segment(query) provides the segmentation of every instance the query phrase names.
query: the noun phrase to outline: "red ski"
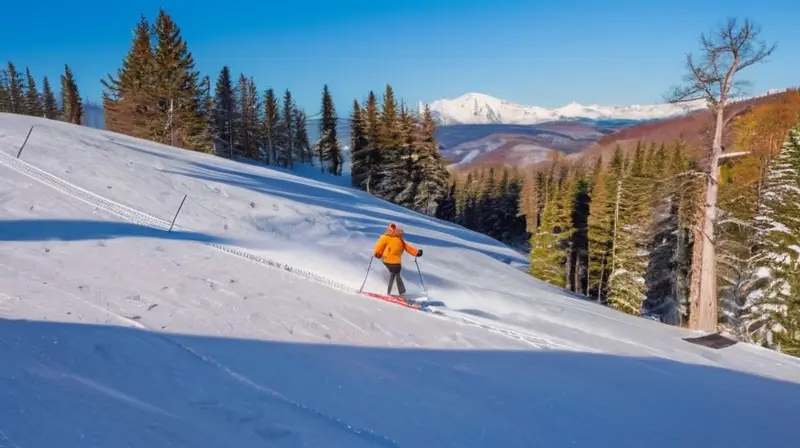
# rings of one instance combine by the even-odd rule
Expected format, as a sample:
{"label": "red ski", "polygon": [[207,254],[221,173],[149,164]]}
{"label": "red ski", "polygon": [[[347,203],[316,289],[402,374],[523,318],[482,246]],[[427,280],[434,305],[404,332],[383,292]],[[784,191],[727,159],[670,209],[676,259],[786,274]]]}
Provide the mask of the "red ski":
{"label": "red ski", "polygon": [[422,306],[418,304],[412,303],[400,297],[393,296],[365,291],[362,291],[361,294],[370,297],[386,301],[392,303],[408,307],[414,309],[419,310],[423,310]]}

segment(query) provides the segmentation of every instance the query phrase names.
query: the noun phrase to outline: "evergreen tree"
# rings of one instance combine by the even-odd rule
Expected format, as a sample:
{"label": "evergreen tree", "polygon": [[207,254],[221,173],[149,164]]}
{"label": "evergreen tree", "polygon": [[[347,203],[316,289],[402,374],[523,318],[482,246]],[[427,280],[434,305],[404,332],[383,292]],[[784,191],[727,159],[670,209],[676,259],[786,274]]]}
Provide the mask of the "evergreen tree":
{"label": "evergreen tree", "polygon": [[617,147],[607,170],[595,171],[596,175],[589,209],[588,228],[588,256],[589,260],[588,277],[588,288],[591,294],[594,290],[594,295],[599,301],[606,302],[608,282],[613,263],[613,249],[615,234],[615,228],[619,197],[621,190],[624,161],[621,149]]}
{"label": "evergreen tree", "polygon": [[194,59],[181,35],[180,28],[164,10],[160,9],[153,29],[156,40],[156,45],[153,55],[155,77],[153,93],[156,107],[152,112],[151,130],[155,141],[193,150],[209,147],[211,142],[208,137],[208,124],[200,112],[203,100],[199,74],[195,69]]}
{"label": "evergreen tree", "polygon": [[308,135],[307,126],[306,114],[302,109],[295,108],[294,111],[295,122],[294,131],[294,147],[300,156],[300,163],[311,163],[313,159]]}
{"label": "evergreen tree", "polygon": [[746,150],[749,155],[726,160],[721,166],[719,207],[721,214],[717,222],[718,232],[717,244],[720,309],[720,325],[737,336],[741,340],[751,342],[764,342],[766,317],[757,303],[770,279],[760,273],[756,262],[760,243],[758,229],[752,223],[763,201],[768,170],[780,150],[788,130],[800,119],[800,92],[785,95],[782,101],[758,106],[734,121],[737,151]]}
{"label": "evergreen tree", "polygon": [[25,114],[37,117],[43,117],[44,114],[42,102],[42,98],[37,89],[35,81],[28,67],[26,69],[26,80],[25,109]]}
{"label": "evergreen tree", "polygon": [[796,125],[791,131],[783,146],[769,169],[764,186],[764,194],[754,221],[757,228],[759,245],[755,263],[760,276],[767,277],[768,281],[764,288],[753,292],[759,296],[759,300],[753,307],[753,312],[763,315],[763,332],[777,334],[779,342],[797,345],[800,341],[800,327],[796,326],[796,308],[800,291],[793,289],[800,281],[800,211],[800,125]]}
{"label": "evergreen tree", "polygon": [[[796,293],[800,290],[800,275],[795,274],[788,279],[787,290],[791,291],[793,295],[789,296],[784,308],[782,312],[774,314],[774,321],[777,327],[781,329],[774,337],[774,343],[778,350],[782,352],[796,357],[800,357],[800,294]],[[800,266],[795,265],[795,273],[800,270]]]}
{"label": "evergreen tree", "polygon": [[200,84],[201,96],[199,115],[203,118],[205,133],[200,137],[205,141],[210,142],[204,152],[211,153],[216,153],[216,139],[219,133],[217,126],[216,114],[214,104],[214,100],[211,94],[211,81],[209,76],[204,76]]}
{"label": "evergreen tree", "polygon": [[54,92],[53,92],[48,78],[45,76],[43,79],[42,99],[43,103],[43,113],[46,118],[53,120],[58,119],[61,114]]}
{"label": "evergreen tree", "polygon": [[232,158],[234,154],[235,130],[238,119],[236,104],[237,91],[235,90],[229,68],[226,64],[221,70],[216,81],[214,102],[215,120],[215,126],[218,131],[217,138],[226,144],[228,148],[228,155]]}
{"label": "evergreen tree", "polygon": [[522,186],[522,190],[520,194],[518,208],[519,212],[524,216],[526,229],[527,233],[531,234],[535,233],[538,226],[538,192],[537,183],[538,171],[529,171],[525,176]]}
{"label": "evergreen tree", "polygon": [[367,190],[367,173],[365,172],[368,156],[368,142],[366,132],[366,120],[362,116],[361,107],[358,100],[354,100],[353,110],[350,118],[351,128],[350,156],[351,168],[351,182],[352,186]]}
{"label": "evergreen tree", "polygon": [[419,157],[418,149],[414,147],[415,141],[415,120],[403,103],[398,116],[398,146],[391,148],[387,148],[386,157],[383,164],[381,177],[382,181],[381,188],[381,196],[388,201],[396,203],[407,208],[413,208],[418,189],[422,179],[422,175],[418,161]]}
{"label": "evergreen tree", "polygon": [[237,120],[235,121],[234,134],[236,135],[235,144],[239,152],[248,159],[258,160],[262,157],[259,153],[260,141],[260,132],[262,125],[260,120],[261,112],[261,106],[257,89],[253,79],[240,74],[236,91],[235,99],[236,103],[236,114]]}
{"label": "evergreen tree", "polygon": [[283,110],[280,118],[280,122],[279,126],[280,130],[281,153],[280,157],[282,161],[282,166],[290,168],[293,166],[293,160],[295,152],[294,147],[294,115],[293,113],[295,108],[290,91],[287,88],[284,93],[283,102]]}
{"label": "evergreen tree", "polygon": [[650,255],[646,274],[647,297],[643,305],[643,313],[650,316],[658,317],[662,322],[672,325],[680,325],[684,321],[683,304],[688,298],[689,237],[691,229],[685,217],[694,206],[691,193],[693,179],[688,171],[688,166],[681,143],[677,142],[670,157],[664,144],[657,150],[653,158],[652,207],[652,226],[650,230]]}
{"label": "evergreen tree", "polygon": [[456,222],[457,214],[457,192],[458,186],[456,181],[454,178],[450,184],[449,188],[439,202],[436,210],[435,217],[450,222]]}
{"label": "evergreen tree", "polygon": [[0,112],[4,112],[6,113],[10,112],[11,104],[10,96],[8,85],[7,75],[5,70],[0,70]]}
{"label": "evergreen tree", "polygon": [[152,111],[156,108],[155,99],[153,92],[155,63],[150,39],[151,35],[150,26],[146,18],[142,15],[134,30],[134,36],[131,47],[118,70],[116,78],[110,75],[101,81],[104,86],[103,97],[104,123],[107,130],[121,133],[140,138],[153,139],[154,135],[151,129]]}
{"label": "evergreen tree", "polygon": [[9,113],[20,114],[24,113],[25,109],[24,84],[21,73],[16,70],[16,67],[10,60],[4,73],[3,79],[5,86],[5,100],[6,104],[5,108]]}
{"label": "evergreen tree", "polygon": [[649,226],[649,211],[650,180],[647,175],[645,164],[645,151],[641,145],[637,145],[631,166],[620,184],[615,220],[615,235],[613,247],[612,271],[609,278],[608,291],[608,302],[611,307],[638,316],[642,311],[642,305],[646,297],[645,277],[647,264],[647,233]]}
{"label": "evergreen tree", "polygon": [[375,192],[377,187],[381,184],[380,169],[382,162],[380,144],[381,127],[380,114],[378,109],[377,98],[373,91],[370,91],[362,114],[364,121],[364,129],[366,140],[366,152],[363,162],[363,172],[365,188],[369,192]]}
{"label": "evergreen tree", "polygon": [[61,85],[62,99],[64,118],[66,122],[74,124],[83,124],[84,120],[84,110],[82,100],[79,93],[77,85],[71,70],[68,65],[65,65],[64,73],[61,77]]}
{"label": "evergreen tree", "polygon": [[278,156],[280,117],[278,101],[273,88],[268,88],[265,93],[264,105],[265,115],[263,125],[263,137],[267,154],[266,163],[269,164],[270,159],[277,164]]}
{"label": "evergreen tree", "polygon": [[570,241],[573,231],[571,220],[575,191],[575,184],[574,179],[562,179],[554,170],[548,175],[547,184],[544,191],[544,205],[541,215],[541,222],[536,232],[531,239],[530,266],[530,273],[539,279],[560,287],[566,287],[568,282],[566,266],[569,260]]}
{"label": "evergreen tree", "polygon": [[446,168],[438,149],[438,144],[435,137],[436,125],[429,107],[425,105],[419,126],[415,126],[412,145],[416,155],[415,164],[419,174],[420,180],[413,203],[412,208],[432,216],[438,208],[438,202],[443,199],[448,187],[450,175]]}
{"label": "evergreen tree", "polygon": [[380,117],[380,131],[378,146],[384,151],[390,148],[394,149],[400,146],[400,128],[401,124],[399,120],[398,111],[398,105],[394,95],[393,88],[387,84],[385,90]]}
{"label": "evergreen tree", "polygon": [[571,241],[571,251],[569,263],[570,280],[571,290],[581,293],[587,290],[586,279],[588,271],[587,261],[588,255],[588,224],[590,201],[590,179],[587,179],[583,172],[579,172],[575,174],[577,178],[575,189],[574,201],[571,215],[572,225],[574,229]]}
{"label": "evergreen tree", "polygon": [[337,138],[337,118],[335,108],[327,84],[323,87],[323,93],[321,113],[322,117],[320,125],[321,137],[317,144],[318,155],[321,161],[321,168],[324,172],[326,168],[328,172],[338,176],[341,175],[342,166],[342,162],[341,152]]}
{"label": "evergreen tree", "polygon": [[478,217],[476,230],[491,237],[494,237],[499,219],[497,214],[498,192],[494,167],[490,167],[483,178],[479,185],[477,207],[477,215]]}

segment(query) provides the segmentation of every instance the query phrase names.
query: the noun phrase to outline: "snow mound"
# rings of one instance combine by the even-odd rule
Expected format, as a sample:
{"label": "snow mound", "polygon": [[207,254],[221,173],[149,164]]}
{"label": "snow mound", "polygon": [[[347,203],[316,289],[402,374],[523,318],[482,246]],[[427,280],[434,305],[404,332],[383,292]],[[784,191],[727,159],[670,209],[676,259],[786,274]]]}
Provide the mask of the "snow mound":
{"label": "snow mound", "polygon": [[[322,176],[317,167],[303,167],[291,172],[184,151],[112,133],[37,118],[0,114],[0,366],[0,446],[119,446],[164,447],[182,446],[235,447],[265,446],[386,447],[417,446],[674,446],[707,437],[724,446],[754,446],[764,438],[752,425],[770,433],[771,446],[794,446],[793,409],[800,400],[800,361],[744,343],[716,351],[683,341],[691,332],[615,312],[538,281],[523,272],[526,257],[485,236],[391,205],[347,186],[348,179]],[[444,315],[433,315],[353,294],[363,281],[375,241],[390,221],[403,226],[409,242],[426,251],[418,261],[430,298],[445,303]],[[425,292],[414,262],[407,257],[403,274],[410,293]],[[385,293],[386,269],[374,262],[365,289]],[[685,419],[687,402],[705,418]],[[31,126],[35,126],[19,159],[15,158]],[[662,428],[680,425],[681,431],[659,431],[644,421]]]}

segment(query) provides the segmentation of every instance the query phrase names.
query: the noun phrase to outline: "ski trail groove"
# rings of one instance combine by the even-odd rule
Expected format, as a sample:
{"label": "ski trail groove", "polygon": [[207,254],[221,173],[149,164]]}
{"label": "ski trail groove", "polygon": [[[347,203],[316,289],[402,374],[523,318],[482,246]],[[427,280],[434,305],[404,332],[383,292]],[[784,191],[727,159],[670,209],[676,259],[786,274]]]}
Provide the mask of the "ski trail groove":
{"label": "ski trail groove", "polygon": [[[67,195],[108,212],[129,222],[162,230],[168,230],[171,223],[167,221],[109,199],[89,191],[59,177],[0,151],[0,165],[27,176]],[[238,247],[215,243],[206,242],[200,244],[264,265],[280,269],[300,277],[352,294],[361,295],[358,289],[343,283],[304,269],[294,267],[248,251]],[[575,350],[577,349],[517,331],[481,322],[456,311],[434,308],[436,313],[423,313],[432,317],[443,317],[448,320],[458,322],[500,334],[515,340],[522,341],[536,347],[561,348]],[[172,229],[187,231],[191,229],[175,224]]]}
{"label": "ski trail groove", "polygon": [[386,436],[380,435],[371,430],[355,427],[334,416],[327,414],[303,404],[289,399],[278,392],[255,382],[243,375],[229,368],[212,357],[201,353],[188,346],[161,334],[155,332],[151,333],[168,343],[172,344],[187,352],[201,361],[211,366],[219,369],[237,381],[251,388],[269,398],[285,405],[296,408],[325,422],[341,430],[352,434],[362,439],[370,441],[385,447],[399,448],[399,444]]}

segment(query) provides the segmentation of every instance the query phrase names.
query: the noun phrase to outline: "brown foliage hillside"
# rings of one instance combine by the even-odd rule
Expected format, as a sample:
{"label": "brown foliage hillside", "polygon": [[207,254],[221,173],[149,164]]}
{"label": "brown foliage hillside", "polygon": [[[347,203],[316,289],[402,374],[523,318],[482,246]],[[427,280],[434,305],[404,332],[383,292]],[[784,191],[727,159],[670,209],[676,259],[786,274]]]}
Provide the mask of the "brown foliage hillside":
{"label": "brown foliage hillside", "polygon": [[[677,118],[633,126],[603,137],[580,153],[572,157],[594,159],[602,154],[606,160],[618,145],[624,150],[634,149],[638,141],[649,143],[673,142],[678,139],[684,140],[690,148],[701,149],[710,145],[713,135],[713,116],[708,110],[702,110]],[[800,96],[800,89],[790,89],[783,92],[763,96],[734,103],[727,107],[726,118],[735,113],[738,117],[745,115],[755,108],[759,106],[789,101],[797,101]],[[735,140],[734,125],[734,120],[729,120],[727,127],[723,144],[725,148],[730,148]]]}

